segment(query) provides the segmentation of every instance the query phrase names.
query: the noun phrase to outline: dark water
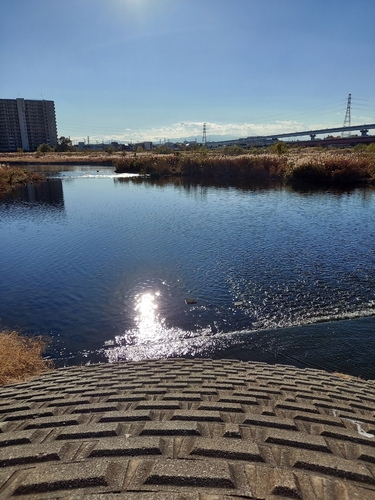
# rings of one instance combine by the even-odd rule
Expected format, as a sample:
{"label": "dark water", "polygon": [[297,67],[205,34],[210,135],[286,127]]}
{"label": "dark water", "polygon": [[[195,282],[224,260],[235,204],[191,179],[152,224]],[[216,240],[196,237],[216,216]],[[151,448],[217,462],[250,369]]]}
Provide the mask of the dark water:
{"label": "dark water", "polygon": [[48,182],[23,187],[17,195],[0,202],[0,326],[49,336],[51,340],[49,354],[60,364],[176,356],[196,356],[227,357],[308,366],[349,373],[375,379],[375,190],[359,189],[346,192],[297,191],[277,185],[233,186],[157,181],[115,175],[110,168],[77,167],[63,172],[54,172]]}

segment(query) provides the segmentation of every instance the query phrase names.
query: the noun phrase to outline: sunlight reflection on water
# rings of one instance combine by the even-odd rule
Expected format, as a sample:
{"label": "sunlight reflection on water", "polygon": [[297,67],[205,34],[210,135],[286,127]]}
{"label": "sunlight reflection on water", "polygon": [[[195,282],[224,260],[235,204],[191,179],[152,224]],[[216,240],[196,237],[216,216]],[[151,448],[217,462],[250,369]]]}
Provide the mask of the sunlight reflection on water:
{"label": "sunlight reflection on water", "polygon": [[115,337],[115,346],[104,350],[103,351],[109,362],[114,362],[122,360],[138,360],[154,358],[167,357],[178,355],[193,355],[212,345],[213,340],[211,329],[207,328],[199,331],[189,332],[176,327],[170,328],[166,326],[166,320],[159,314],[157,301],[162,294],[158,291],[153,293],[149,292],[136,295],[134,311],[136,312],[135,321],[136,327],[130,331]]}
{"label": "sunlight reflection on water", "polygon": [[160,295],[160,292],[156,292],[155,295],[148,293],[143,294],[137,297],[135,309],[138,314],[135,318],[137,325],[140,339],[155,339],[160,332],[160,327],[161,323],[156,311],[158,307],[155,301],[156,297]]}

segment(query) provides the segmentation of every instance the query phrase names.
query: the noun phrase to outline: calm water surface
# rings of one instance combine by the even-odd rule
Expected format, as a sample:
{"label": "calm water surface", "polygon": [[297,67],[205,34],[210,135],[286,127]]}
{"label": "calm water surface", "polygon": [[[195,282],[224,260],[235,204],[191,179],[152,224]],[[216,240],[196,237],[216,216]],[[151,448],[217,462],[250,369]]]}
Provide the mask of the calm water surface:
{"label": "calm water surface", "polygon": [[50,180],[39,185],[26,186],[10,199],[0,201],[0,326],[49,336],[51,340],[49,355],[60,365],[101,361],[134,360],[172,356],[210,356],[283,363],[340,371],[375,379],[375,190],[358,189],[347,192],[299,192],[279,186],[208,186],[180,181],[161,182],[114,174],[112,168],[72,167],[63,171],[52,172]]}

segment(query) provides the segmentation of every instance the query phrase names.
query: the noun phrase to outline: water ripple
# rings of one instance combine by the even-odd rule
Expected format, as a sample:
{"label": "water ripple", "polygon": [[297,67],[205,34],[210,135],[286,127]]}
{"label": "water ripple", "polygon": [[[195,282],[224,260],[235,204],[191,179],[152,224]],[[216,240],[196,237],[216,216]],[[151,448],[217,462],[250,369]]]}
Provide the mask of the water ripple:
{"label": "water ripple", "polygon": [[[53,355],[76,360],[78,355],[89,361],[101,357],[108,360],[207,354],[242,346],[241,334],[269,339],[267,350],[281,355],[282,336],[290,328],[306,328],[321,323],[358,324],[375,315],[375,224],[374,191],[356,190],[350,193],[296,193],[287,189],[243,189],[177,185],[124,177],[120,179],[108,168],[77,167],[54,175],[42,187],[20,192],[18,197],[0,203],[0,317],[3,325],[10,328],[19,327],[31,332],[47,334],[56,340],[51,349]],[[312,363],[330,354],[315,349],[316,332],[310,348]],[[297,359],[298,342],[285,356]],[[357,348],[369,360],[365,345]],[[144,313],[147,305],[152,313],[148,318]]]}

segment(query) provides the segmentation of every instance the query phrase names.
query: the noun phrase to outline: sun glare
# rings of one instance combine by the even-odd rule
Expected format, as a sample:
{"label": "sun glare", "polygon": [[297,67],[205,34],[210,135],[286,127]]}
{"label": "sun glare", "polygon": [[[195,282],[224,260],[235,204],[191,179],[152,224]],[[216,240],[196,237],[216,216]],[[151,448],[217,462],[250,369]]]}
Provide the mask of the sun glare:
{"label": "sun glare", "polygon": [[135,309],[137,316],[135,317],[135,321],[140,334],[143,338],[150,337],[154,337],[156,332],[156,328],[159,322],[158,320],[156,311],[158,306],[155,302],[156,295],[150,293],[146,293],[141,295],[137,299]]}
{"label": "sun glare", "polygon": [[131,19],[142,23],[147,20],[154,20],[166,10],[164,9],[169,9],[173,8],[174,3],[169,0],[110,0],[113,7],[116,11],[116,13],[119,17],[123,17],[125,21]]}

